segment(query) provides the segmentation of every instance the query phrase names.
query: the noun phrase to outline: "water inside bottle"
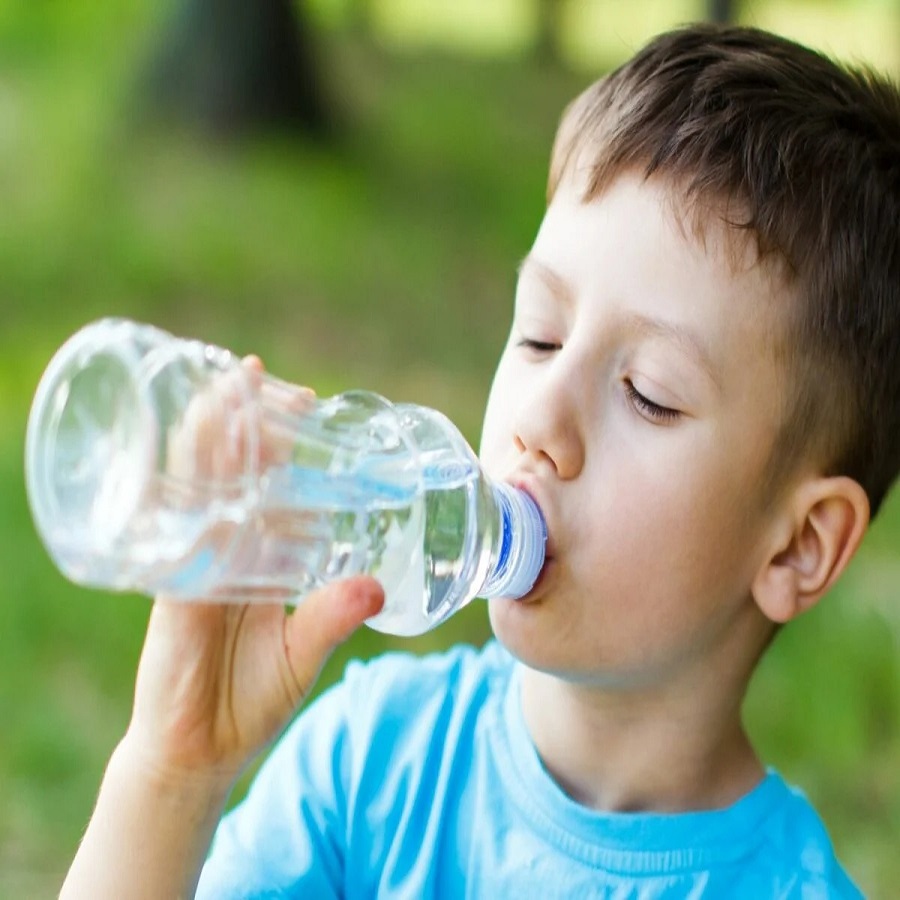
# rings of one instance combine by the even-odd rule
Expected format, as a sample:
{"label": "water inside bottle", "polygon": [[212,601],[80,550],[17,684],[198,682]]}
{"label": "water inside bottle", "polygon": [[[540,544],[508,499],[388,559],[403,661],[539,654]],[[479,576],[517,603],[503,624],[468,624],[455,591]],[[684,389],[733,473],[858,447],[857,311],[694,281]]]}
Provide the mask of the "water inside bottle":
{"label": "water inside bottle", "polygon": [[385,581],[399,582],[415,565],[414,550],[421,546],[422,518],[421,494],[402,471],[395,482],[366,471],[345,475],[327,474],[318,469],[288,464],[269,468],[260,480],[259,493],[250,507],[217,508],[208,511],[203,522],[197,515],[185,516],[184,508],[156,521],[159,531],[177,523],[180,531],[172,534],[171,546],[182,550],[172,554],[172,580],[168,587],[184,597],[204,595],[234,601],[292,601],[329,581],[366,571]]}
{"label": "water inside bottle", "polygon": [[386,592],[385,609],[367,623],[372,627],[392,634],[409,636],[423,633],[445,619],[471,597],[465,592],[472,582],[479,586],[484,581],[487,554],[473,553],[478,537],[472,512],[479,474],[475,461],[461,460],[449,447],[423,452],[419,459],[423,468],[424,494],[417,500],[416,525],[412,557],[406,572],[387,571],[382,577]]}
{"label": "water inside bottle", "polygon": [[368,571],[382,583],[386,592],[385,608],[368,622],[371,627],[400,635],[420,634],[457,609],[464,584],[459,579],[475,567],[484,567],[486,560],[472,559],[471,504],[478,477],[477,465],[461,462],[447,450],[422,453],[417,464],[422,467],[423,484],[410,483],[411,459],[397,458],[368,465],[345,477],[297,466],[283,467],[268,473],[257,523],[243,530],[247,536],[233,554],[233,566],[224,593],[256,593],[261,587],[270,593],[280,583],[285,593],[303,594],[329,580]]}
{"label": "water inside bottle", "polygon": [[[73,530],[62,529],[50,539],[58,551],[61,568],[82,583],[166,593],[183,598],[208,597],[221,600],[290,602],[336,578],[368,571],[386,587],[385,609],[368,622],[373,628],[398,635],[414,635],[428,630],[460,606],[461,577],[470,577],[472,567],[484,564],[480,555],[473,560],[472,505],[479,475],[476,463],[461,461],[447,449],[420,453],[422,481],[409,477],[414,461],[402,455],[387,461],[377,459],[345,475],[289,464],[269,468],[260,480],[259,495],[251,506],[238,490],[231,501],[220,485],[210,485],[207,496],[202,484],[156,473],[143,485],[140,470],[130,470],[135,483],[127,486],[117,479],[117,490],[97,492],[85,524],[88,534],[114,520],[123,495],[143,494],[124,533],[106,537],[97,552],[86,554],[84,541],[73,544]],[[110,541],[121,544],[122,554],[109,553]]]}
{"label": "water inside bottle", "polygon": [[477,465],[459,461],[448,449],[422,453],[418,461],[424,479],[421,486],[410,481],[412,459],[400,458],[372,461],[346,478],[294,465],[270,472],[261,503],[260,522],[248,532],[253,537],[234,555],[238,564],[233,581],[252,591],[264,585],[269,592],[280,580],[286,592],[306,593],[325,582],[366,571],[382,582],[386,593],[384,610],[367,622],[371,627],[398,635],[419,635],[457,609],[461,586],[458,579],[473,562],[466,550],[472,545],[470,505],[478,476]]}

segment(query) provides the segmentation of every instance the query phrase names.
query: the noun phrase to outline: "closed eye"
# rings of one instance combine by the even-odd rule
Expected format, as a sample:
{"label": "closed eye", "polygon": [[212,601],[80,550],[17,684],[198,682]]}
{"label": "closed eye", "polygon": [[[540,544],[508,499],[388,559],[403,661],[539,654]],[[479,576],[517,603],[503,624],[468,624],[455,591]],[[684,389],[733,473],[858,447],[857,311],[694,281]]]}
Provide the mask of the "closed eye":
{"label": "closed eye", "polygon": [[630,379],[626,379],[624,383],[626,394],[630,402],[637,411],[647,418],[663,424],[672,422],[680,417],[681,413],[677,410],[657,404],[639,392]]}
{"label": "closed eye", "polygon": [[526,338],[521,338],[516,345],[517,347],[527,349],[537,353],[549,353],[560,349],[560,345],[556,343],[542,341]]}

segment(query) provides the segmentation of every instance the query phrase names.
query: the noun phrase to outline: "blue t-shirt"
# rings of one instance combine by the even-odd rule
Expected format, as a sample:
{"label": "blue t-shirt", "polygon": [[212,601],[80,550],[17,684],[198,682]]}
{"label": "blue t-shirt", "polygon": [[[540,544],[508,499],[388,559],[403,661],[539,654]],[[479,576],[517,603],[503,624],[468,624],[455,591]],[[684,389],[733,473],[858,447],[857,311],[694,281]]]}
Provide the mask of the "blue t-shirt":
{"label": "blue t-shirt", "polygon": [[837,862],[824,826],[806,799],[772,772],[752,791],[730,807],[716,811],[676,814],[596,812],[571,800],[545,771],[526,730],[519,701],[517,666],[501,645],[492,642],[481,652],[467,647],[423,658],[391,653],[367,664],[351,663],[342,682],[321,696],[291,726],[262,767],[244,802],[222,820],[196,896],[217,900],[232,898],[344,897],[455,898],[700,898],[856,898],[861,896]]}

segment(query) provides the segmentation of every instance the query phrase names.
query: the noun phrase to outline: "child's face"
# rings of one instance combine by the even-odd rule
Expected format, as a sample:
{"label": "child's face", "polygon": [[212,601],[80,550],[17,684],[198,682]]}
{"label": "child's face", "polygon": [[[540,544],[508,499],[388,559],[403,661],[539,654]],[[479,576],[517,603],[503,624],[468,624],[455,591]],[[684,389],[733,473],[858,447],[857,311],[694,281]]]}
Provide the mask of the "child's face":
{"label": "child's face", "polygon": [[550,560],[534,592],[522,602],[492,601],[491,618],[496,635],[515,655],[533,667],[598,683],[635,684],[670,677],[681,666],[700,663],[712,653],[724,656],[758,637],[765,624],[750,599],[750,584],[763,558],[767,519],[761,486],[777,430],[784,381],[772,347],[776,326],[773,296],[785,290],[765,268],[739,259],[718,224],[710,225],[702,243],[678,225],[665,185],[622,175],[599,199],[584,204],[575,185],[564,182],[552,201],[519,278],[512,332],[497,370],[485,417],[481,455],[491,475],[523,486],[535,496],[548,519]]}

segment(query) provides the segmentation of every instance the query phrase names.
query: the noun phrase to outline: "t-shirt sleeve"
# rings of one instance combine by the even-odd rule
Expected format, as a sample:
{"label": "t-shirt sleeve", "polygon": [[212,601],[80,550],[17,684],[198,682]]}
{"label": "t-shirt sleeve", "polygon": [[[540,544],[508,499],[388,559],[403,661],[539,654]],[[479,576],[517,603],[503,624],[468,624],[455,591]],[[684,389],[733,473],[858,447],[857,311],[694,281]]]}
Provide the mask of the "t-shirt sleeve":
{"label": "t-shirt sleeve", "polygon": [[219,900],[307,896],[326,899],[343,895],[346,834],[345,784],[348,765],[347,703],[350,689],[346,679],[305,709],[280,739],[260,769],[244,801],[224,817],[217,830],[208,859],[201,874],[196,897],[205,900]]}

